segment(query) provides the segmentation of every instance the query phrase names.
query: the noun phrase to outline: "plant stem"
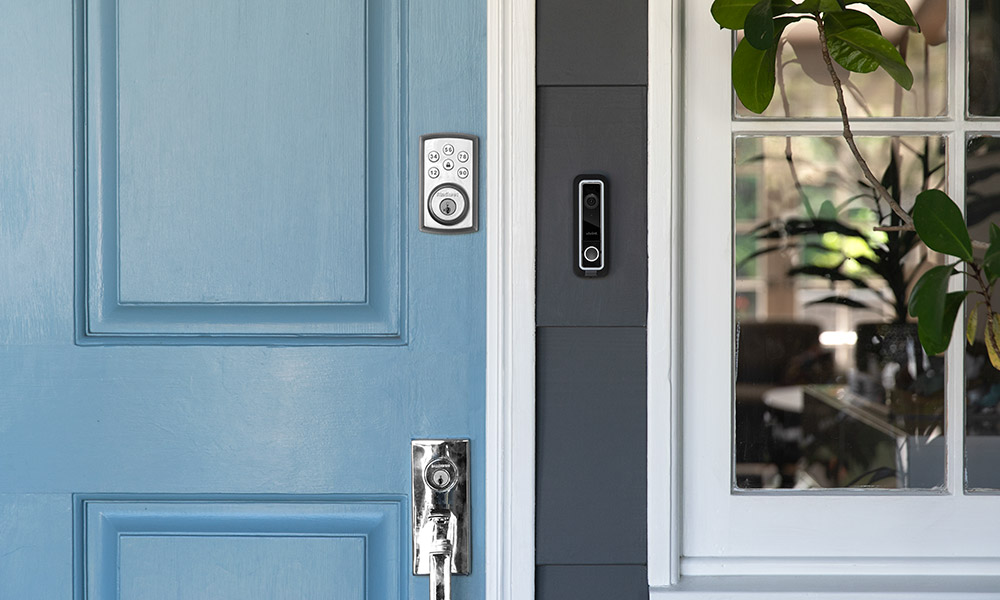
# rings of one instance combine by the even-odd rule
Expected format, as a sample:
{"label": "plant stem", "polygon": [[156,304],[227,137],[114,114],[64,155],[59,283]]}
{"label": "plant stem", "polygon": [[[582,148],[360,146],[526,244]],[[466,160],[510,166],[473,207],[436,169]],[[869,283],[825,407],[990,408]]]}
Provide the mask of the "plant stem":
{"label": "plant stem", "polygon": [[[889,193],[873,173],[857,146],[851,129],[841,81],[835,70],[828,48],[825,26],[821,18],[817,16],[815,20],[819,31],[820,49],[825,63],[835,88],[843,125],[843,137],[866,178],[876,191],[888,204],[894,213],[898,215],[905,225],[907,230],[912,230],[912,218]],[[876,230],[883,230],[881,227]]]}

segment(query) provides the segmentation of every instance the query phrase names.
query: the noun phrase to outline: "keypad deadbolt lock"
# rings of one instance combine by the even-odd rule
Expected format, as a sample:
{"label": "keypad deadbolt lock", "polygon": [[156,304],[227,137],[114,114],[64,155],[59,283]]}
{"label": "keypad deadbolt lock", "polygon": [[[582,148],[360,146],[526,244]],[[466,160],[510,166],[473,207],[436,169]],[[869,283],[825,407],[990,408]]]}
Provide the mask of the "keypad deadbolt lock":
{"label": "keypad deadbolt lock", "polygon": [[444,234],[465,233],[478,231],[478,138],[473,135],[454,133],[423,134],[420,138],[420,228],[424,232]]}

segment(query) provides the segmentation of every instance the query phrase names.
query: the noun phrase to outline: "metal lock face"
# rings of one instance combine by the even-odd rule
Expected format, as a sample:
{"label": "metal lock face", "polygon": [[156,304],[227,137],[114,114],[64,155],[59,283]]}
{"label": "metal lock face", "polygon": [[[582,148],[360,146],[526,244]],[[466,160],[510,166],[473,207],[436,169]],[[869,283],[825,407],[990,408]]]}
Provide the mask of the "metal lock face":
{"label": "metal lock face", "polygon": [[469,493],[471,485],[470,478],[469,439],[427,439],[411,441],[412,463],[412,485],[413,571],[416,576],[430,574],[432,554],[439,553],[441,542],[434,539],[434,533],[445,529],[451,533],[449,558],[450,572],[454,574],[466,574],[470,573],[471,527]]}
{"label": "metal lock face", "polygon": [[478,137],[471,135],[452,133],[422,135],[420,140],[420,231],[434,233],[464,233],[478,231]]}

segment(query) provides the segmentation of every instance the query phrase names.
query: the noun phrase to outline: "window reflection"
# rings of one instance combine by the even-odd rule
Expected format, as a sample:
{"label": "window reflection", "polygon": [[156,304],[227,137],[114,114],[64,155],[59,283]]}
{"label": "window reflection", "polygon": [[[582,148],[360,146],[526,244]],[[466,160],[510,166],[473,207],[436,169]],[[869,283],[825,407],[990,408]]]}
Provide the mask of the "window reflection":
{"label": "window reflection", "polygon": [[1000,116],[1000,0],[969,0],[968,84],[969,88],[968,110],[971,115],[984,116]]}
{"label": "window reflection", "polygon": [[[734,485],[738,488],[932,488],[944,486],[944,359],[925,356],[918,343],[915,324],[907,316],[907,300],[912,282],[937,259],[910,233],[872,231],[874,226],[900,224],[885,204],[876,202],[841,137],[738,137],[735,141],[734,214],[734,331],[736,352]],[[944,186],[945,143],[940,137],[866,138],[857,139],[861,150],[888,189],[908,208],[917,192]]]}
{"label": "window reflection", "polygon": [[[966,488],[971,489],[1000,489],[1000,424],[1000,374],[989,362],[984,337],[986,317],[984,308],[979,308],[979,323],[973,344],[966,344],[965,378],[966,392]],[[967,222],[974,240],[989,240],[989,223],[1000,223],[1000,139],[993,137],[977,137],[970,140],[967,148],[966,183]],[[994,301],[993,311],[1000,311],[1000,302]],[[967,304],[967,311],[977,304],[975,300]]]}
{"label": "window reflection", "polygon": [[[921,32],[895,24],[860,5],[852,5],[851,10],[862,10],[872,14],[886,38],[893,42],[913,72],[914,84],[909,92],[900,88],[883,69],[867,74],[851,73],[837,66],[838,73],[845,85],[845,99],[851,117],[933,117],[947,113],[948,76],[947,23],[947,0],[908,0]],[[819,49],[818,37],[815,23],[805,20],[788,27],[779,48],[780,59],[774,99],[763,117],[838,117],[839,113],[828,72]],[[741,117],[755,116],[735,98],[736,114]],[[993,56],[993,69],[999,64]],[[995,0],[986,4],[1000,4]]]}

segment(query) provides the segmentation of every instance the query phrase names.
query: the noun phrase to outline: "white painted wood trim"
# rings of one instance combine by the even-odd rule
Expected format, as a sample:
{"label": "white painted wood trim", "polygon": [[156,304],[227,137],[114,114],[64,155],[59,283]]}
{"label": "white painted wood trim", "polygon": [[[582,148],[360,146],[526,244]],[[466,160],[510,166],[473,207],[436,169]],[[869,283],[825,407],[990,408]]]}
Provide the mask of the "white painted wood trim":
{"label": "white painted wood trim", "polygon": [[680,534],[679,420],[680,330],[679,270],[678,265],[681,232],[678,205],[680,198],[680,132],[677,110],[679,59],[682,50],[678,33],[680,0],[650,0],[648,4],[649,39],[648,60],[648,247],[647,382],[647,469],[648,577],[651,586],[670,586],[679,580]]}
{"label": "white painted wood trim", "polygon": [[535,0],[488,0],[488,99],[486,203],[487,269],[486,525],[486,597],[491,600],[534,600],[535,422]]}

